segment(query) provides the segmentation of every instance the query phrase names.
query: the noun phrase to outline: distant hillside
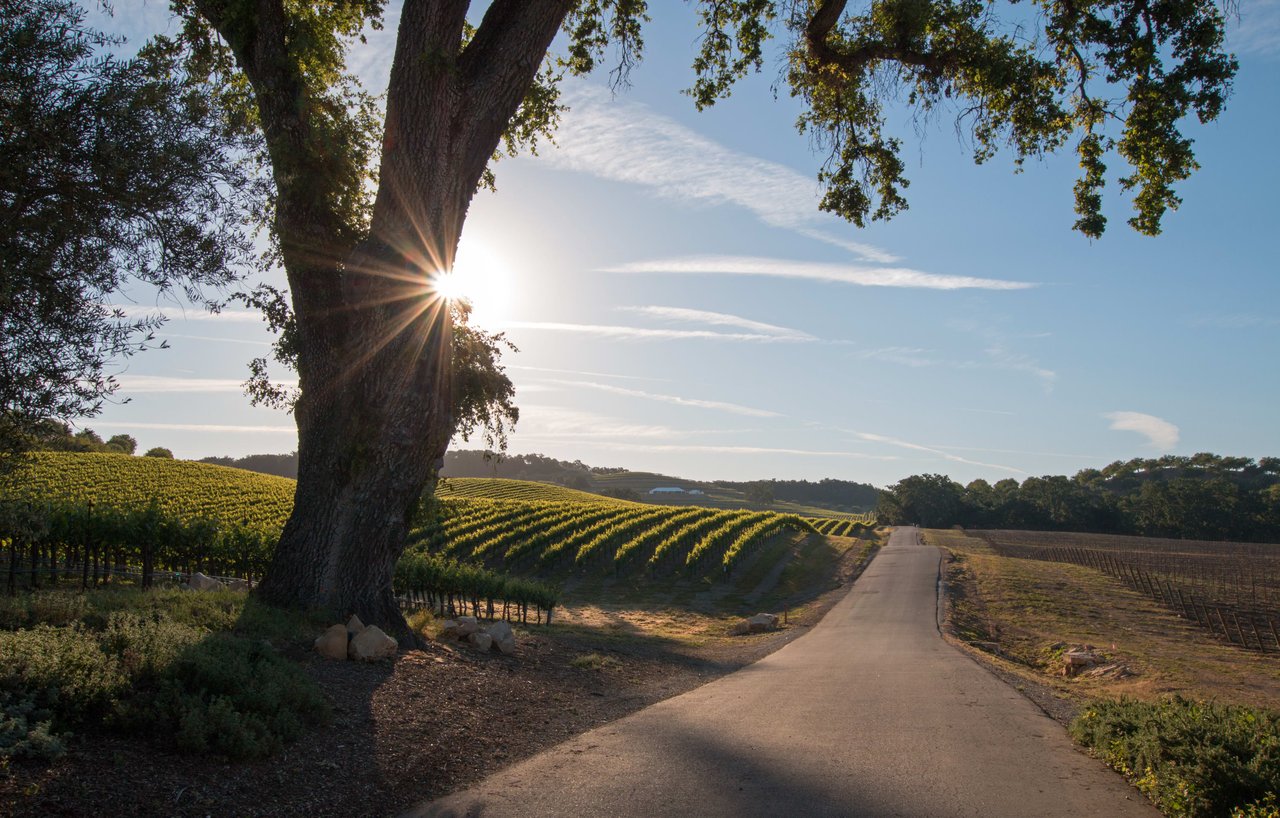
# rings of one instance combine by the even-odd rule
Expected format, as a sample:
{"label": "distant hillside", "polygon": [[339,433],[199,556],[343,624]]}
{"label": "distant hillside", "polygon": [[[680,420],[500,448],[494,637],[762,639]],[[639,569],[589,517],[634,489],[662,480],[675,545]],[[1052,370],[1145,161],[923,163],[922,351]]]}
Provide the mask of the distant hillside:
{"label": "distant hillside", "polygon": [[439,498],[476,498],[546,502],[602,502],[614,505],[623,502],[614,498],[542,482],[497,478],[481,478],[451,477],[440,480],[435,495]]}
{"label": "distant hillside", "polygon": [[297,452],[292,452],[287,454],[255,454],[237,458],[215,456],[203,458],[198,462],[242,469],[255,472],[296,479],[298,468]]}
{"label": "distant hillside", "polygon": [[[868,484],[831,479],[817,481],[797,480],[776,480],[745,482],[724,481],[704,482],[648,472],[634,472],[618,467],[593,467],[578,461],[568,462],[537,454],[486,457],[484,451],[465,450],[446,453],[443,475],[447,477],[482,477],[515,479],[549,483],[633,501],[732,508],[753,507],[820,516],[836,513],[854,514],[874,510],[877,500],[877,488]],[[649,492],[662,488],[681,488],[684,492],[653,494]]]}

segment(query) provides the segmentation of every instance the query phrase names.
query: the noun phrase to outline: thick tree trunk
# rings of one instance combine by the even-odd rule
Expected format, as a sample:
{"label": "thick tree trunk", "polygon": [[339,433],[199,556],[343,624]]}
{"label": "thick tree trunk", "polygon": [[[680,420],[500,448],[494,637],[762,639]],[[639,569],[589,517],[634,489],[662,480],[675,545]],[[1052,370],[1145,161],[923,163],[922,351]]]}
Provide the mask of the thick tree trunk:
{"label": "thick tree trunk", "polygon": [[452,436],[449,306],[430,293],[430,278],[450,269],[470,200],[508,122],[517,110],[573,0],[492,0],[470,43],[463,47],[467,0],[404,0],[389,85],[379,184],[368,237],[361,239],[345,204],[351,168],[332,160],[331,130],[312,107],[291,39],[289,12],[282,0],[257,0],[253,16],[238,15],[226,0],[195,0],[202,14],[227,40],[254,89],[277,187],[276,228],[291,291],[301,397],[294,410],[299,430],[299,470],[294,509],[256,595],[271,605],[328,610],[338,617],[354,614],[399,634],[408,632],[391,590],[394,565],[403,550],[413,512]]}
{"label": "thick tree trunk", "polygon": [[[404,549],[412,514],[449,439],[449,316],[438,302],[392,339],[375,335],[395,329],[373,321],[352,347],[354,360],[330,362],[337,383],[311,391],[297,409],[300,435],[298,484],[294,510],[257,594],[266,602],[282,606],[326,609],[342,619],[354,613],[364,621],[402,632],[405,626],[390,587],[395,563]],[[369,351],[382,347],[363,362],[359,350]]]}

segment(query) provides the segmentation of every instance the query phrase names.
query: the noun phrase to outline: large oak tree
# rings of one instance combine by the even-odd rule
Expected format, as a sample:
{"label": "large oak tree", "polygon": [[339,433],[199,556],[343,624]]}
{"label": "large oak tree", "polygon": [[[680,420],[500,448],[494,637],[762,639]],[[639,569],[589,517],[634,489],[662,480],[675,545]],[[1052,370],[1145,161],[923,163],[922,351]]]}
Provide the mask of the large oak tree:
{"label": "large oak tree", "polygon": [[[261,129],[275,189],[273,229],[289,284],[291,349],[299,374],[299,476],[295,507],[259,594],[273,604],[335,608],[394,626],[401,621],[389,586],[394,563],[403,549],[414,506],[446,449],[451,428],[450,311],[432,291],[432,278],[451,266],[469,204],[494,157],[555,128],[557,76],[587,72],[603,62],[623,74],[638,60],[648,8],[644,0],[494,0],[475,9],[465,0],[404,0],[383,115],[346,72],[343,54],[365,26],[381,22],[383,0],[174,0],[194,66],[222,80],[228,101],[243,103],[246,125]],[[1165,211],[1179,204],[1173,186],[1196,168],[1190,141],[1181,131],[1189,115],[1211,121],[1223,107],[1236,62],[1222,50],[1224,18],[1211,0],[1045,0],[1008,4],[968,0],[705,0],[697,4],[703,31],[690,95],[700,108],[727,96],[738,79],[761,68],[774,43],[786,56],[785,81],[806,106],[799,124],[825,153],[822,208],[862,225],[867,218],[887,218],[905,208],[902,146],[885,124],[886,105],[897,99],[923,112],[953,108],[982,162],[1006,147],[1018,161],[1069,146],[1079,154],[1082,175],[1075,188],[1079,231],[1097,237],[1105,229],[1101,197],[1111,160],[1128,166],[1118,185],[1132,194],[1134,229],[1155,235]],[[559,33],[565,46],[560,57],[548,54]]]}

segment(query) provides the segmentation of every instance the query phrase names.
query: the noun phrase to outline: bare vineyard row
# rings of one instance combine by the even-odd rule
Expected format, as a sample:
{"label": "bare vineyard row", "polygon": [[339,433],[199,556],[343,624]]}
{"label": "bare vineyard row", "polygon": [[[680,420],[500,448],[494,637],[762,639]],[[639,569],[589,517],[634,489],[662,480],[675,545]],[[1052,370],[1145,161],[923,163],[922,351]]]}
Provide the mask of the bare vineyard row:
{"label": "bare vineyard row", "polygon": [[972,532],[982,537],[997,553],[1006,556],[1069,563],[1088,567],[1119,580],[1210,632],[1216,638],[1250,650],[1280,652],[1280,595],[1276,584],[1279,547],[1250,544],[1220,543],[1196,543],[1125,538],[1086,537],[1069,544],[1054,540],[1052,535],[1030,535],[1024,532]]}

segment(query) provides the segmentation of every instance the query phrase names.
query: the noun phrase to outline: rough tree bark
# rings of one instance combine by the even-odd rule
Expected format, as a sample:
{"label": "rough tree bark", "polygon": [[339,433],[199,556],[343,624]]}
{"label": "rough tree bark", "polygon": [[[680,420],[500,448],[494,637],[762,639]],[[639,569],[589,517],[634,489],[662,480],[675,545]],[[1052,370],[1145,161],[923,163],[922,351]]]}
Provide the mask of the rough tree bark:
{"label": "rough tree bark", "polygon": [[336,207],[321,191],[327,161],[302,77],[290,55],[289,23],[281,0],[196,0],[199,11],[226,40],[254,90],[278,192],[276,224],[296,317],[300,398],[294,410],[299,431],[299,469],[295,506],[257,596],[272,605],[325,609],[404,633],[406,628],[390,587],[394,565],[404,548],[413,511],[448,443],[450,434],[450,311],[429,291],[429,276],[451,267],[469,203],[506,126],[528,92],[550,44],[573,3],[569,0],[499,0],[491,4],[466,49],[461,48],[468,3],[463,0],[405,0],[388,91],[380,179],[369,234],[351,239]]}

